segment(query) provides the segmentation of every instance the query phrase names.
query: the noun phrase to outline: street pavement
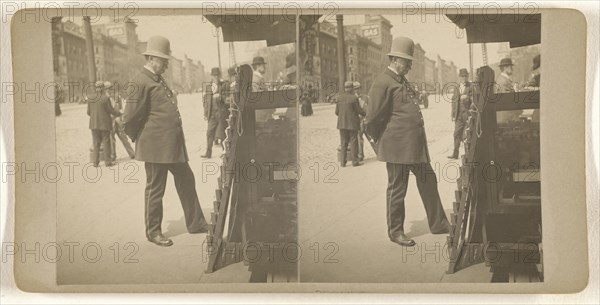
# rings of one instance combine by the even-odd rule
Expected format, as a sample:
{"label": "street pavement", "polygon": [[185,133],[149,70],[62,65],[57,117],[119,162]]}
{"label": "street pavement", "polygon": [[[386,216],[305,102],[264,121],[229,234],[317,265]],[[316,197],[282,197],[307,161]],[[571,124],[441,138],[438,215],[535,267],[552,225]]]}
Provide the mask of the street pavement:
{"label": "street pavement", "polygon": [[[406,200],[406,214],[405,227],[407,235],[416,241],[416,246],[409,248],[390,242],[387,233],[385,196],[387,183],[387,174],[384,162],[379,162],[370,146],[365,142],[365,160],[362,166],[341,168],[337,160],[337,150],[339,139],[333,105],[315,105],[314,115],[300,119],[300,154],[302,174],[299,190],[299,205],[300,245],[302,252],[300,263],[301,281],[306,282],[400,283],[463,282],[488,282],[488,273],[485,266],[474,266],[453,275],[446,275],[449,257],[446,245],[446,235],[434,235],[430,233],[424,208],[416,187],[415,177],[411,172]],[[451,212],[459,165],[458,160],[449,160],[453,145],[453,123],[450,119],[451,103],[440,96],[432,95],[428,109],[422,109],[432,165],[437,174],[439,191],[448,219]]]}
{"label": "street pavement", "polygon": [[[61,166],[63,175],[57,184],[57,243],[62,246],[63,257],[57,262],[57,283],[62,284],[135,284],[225,282],[248,282],[250,274],[242,263],[232,265],[211,274],[204,273],[208,260],[203,246],[206,234],[189,234],[186,229],[181,205],[175,189],[172,176],[169,176],[163,201],[164,209],[162,232],[174,242],[174,246],[163,248],[146,241],[144,222],[144,202],[145,172],[143,163],[129,159],[121,143],[117,142],[117,155],[118,165],[112,168],[101,166],[98,171],[89,164],[92,139],[85,105],[70,105],[62,108],[62,115],[56,118],[57,151],[57,163]],[[205,216],[209,222],[215,192],[218,166],[220,162],[221,147],[214,147],[212,160],[204,160],[200,158],[206,146],[206,123],[203,118],[201,94],[180,94],[178,98],[190,164],[195,175],[198,196]]]}
{"label": "street pavement", "polygon": [[[142,162],[129,159],[121,143],[117,143],[118,165],[112,168],[100,167],[97,171],[89,162],[92,141],[85,105],[64,105],[61,116],[56,118],[56,154],[62,175],[57,183],[57,242],[62,248],[62,256],[57,263],[57,284],[152,284],[249,282],[250,274],[243,263],[234,264],[210,274],[205,273],[207,256],[203,246],[206,234],[190,234],[186,231],[183,213],[171,175],[168,179],[164,200],[163,233],[174,241],[174,246],[162,248],[147,241],[144,232],[144,202],[145,172]],[[300,118],[299,147],[301,175],[298,198],[299,202],[300,279],[309,282],[398,282],[485,281],[486,271],[476,266],[463,271],[453,278],[443,274],[448,266],[445,250],[446,235],[431,235],[428,229],[424,210],[412,174],[406,202],[406,233],[418,243],[415,248],[404,248],[390,242],[386,234],[385,202],[386,176],[385,164],[377,161],[371,147],[365,146],[366,159],[363,166],[340,168],[337,161],[338,134],[333,104],[314,104],[314,115]],[[215,146],[211,160],[200,159],[205,147],[206,123],[203,119],[201,94],[182,94],[178,97],[190,163],[196,179],[197,192],[206,218],[210,219],[221,149]],[[451,151],[453,124],[450,120],[450,103],[431,95],[429,109],[423,109],[432,163],[438,175],[440,192],[448,217],[451,211],[459,164],[445,158]]]}

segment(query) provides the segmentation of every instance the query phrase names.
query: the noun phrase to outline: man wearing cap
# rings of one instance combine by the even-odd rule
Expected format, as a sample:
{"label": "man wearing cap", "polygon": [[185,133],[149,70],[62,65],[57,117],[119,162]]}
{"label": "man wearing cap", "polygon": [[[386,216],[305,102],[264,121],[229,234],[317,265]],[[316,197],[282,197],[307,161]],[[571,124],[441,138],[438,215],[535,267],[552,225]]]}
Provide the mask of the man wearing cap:
{"label": "man wearing cap", "polygon": [[451,159],[458,159],[460,144],[461,143],[464,130],[469,114],[469,109],[472,103],[472,92],[470,83],[468,81],[468,74],[467,70],[463,68],[459,72],[460,83],[458,84],[458,88],[455,88],[452,96],[452,105],[451,118],[455,123],[455,127],[453,136],[454,140],[454,147],[452,155],[447,157]]}
{"label": "man wearing cap", "polygon": [[162,200],[165,190],[168,172],[172,172],[176,189],[183,209],[186,226],[189,233],[207,233],[208,225],[203,215],[196,191],[194,175],[188,163],[188,157],[182,125],[181,116],[178,109],[175,97],[162,76],[163,72],[167,69],[170,56],[170,43],[166,38],[159,36],[154,36],[149,38],[145,55],[146,62],[140,73],[130,81],[136,86],[128,86],[128,97],[125,108],[123,121],[125,132],[136,144],[135,156],[136,160],[145,162],[146,179],[145,198],[145,217],[146,236],[149,241],[160,246],[170,246],[174,243],[162,234],[161,224],[163,216],[163,209]]}
{"label": "man wearing cap", "polygon": [[[364,161],[364,140],[363,136],[364,132],[364,120],[361,119],[359,129],[357,135],[358,151],[357,153],[358,161]],[[358,99],[360,108],[366,113],[366,105],[367,101],[365,96],[361,96],[360,92],[361,84],[357,81],[353,83],[353,91],[355,95]]]}
{"label": "man wearing cap", "polygon": [[368,94],[370,98],[365,122],[366,126],[366,133],[376,141],[378,147],[377,154],[377,159],[386,163],[388,178],[388,184],[386,193],[388,234],[391,241],[404,246],[413,246],[417,243],[406,235],[404,230],[405,206],[404,199],[407,191],[409,172],[413,172],[416,178],[417,186],[426,211],[430,231],[435,234],[444,234],[449,232],[449,224],[440,199],[437,186],[437,177],[431,166],[423,120],[417,96],[405,77],[406,73],[411,69],[414,51],[414,43],[409,37],[398,37],[393,40],[391,50],[388,54],[390,63],[383,73],[376,78]]}
{"label": "man wearing cap", "polygon": [[111,151],[110,146],[110,134],[112,127],[112,119],[111,115],[120,117],[121,113],[115,110],[112,105],[109,97],[106,91],[105,85],[103,81],[96,81],[95,86],[96,93],[93,98],[88,100],[87,109],[87,113],[90,117],[89,126],[92,132],[93,142],[93,153],[92,162],[96,168],[99,164],[99,155],[100,147],[102,147],[104,156],[105,164],[108,167],[114,165],[110,155]]}
{"label": "man wearing cap", "polygon": [[350,145],[351,158],[353,167],[361,165],[358,160],[357,151],[357,134],[360,127],[360,116],[364,116],[365,112],[361,108],[357,97],[353,93],[353,82],[349,81],[346,81],[344,86],[345,92],[339,96],[339,99],[336,105],[335,113],[338,117],[337,123],[337,127],[340,131],[341,146],[340,148],[341,158],[340,162],[342,167],[346,167],[348,145]]}
{"label": "man wearing cap", "polygon": [[212,158],[212,150],[213,142],[217,139],[223,140],[225,137],[225,132],[219,133],[219,124],[223,125],[222,121],[226,120],[224,112],[226,109],[225,100],[227,91],[225,83],[221,78],[221,73],[220,68],[216,67],[211,69],[211,76],[212,78],[211,82],[207,84],[204,90],[203,104],[204,106],[204,119],[208,121],[207,132],[207,146],[205,154],[200,157],[205,158]]}

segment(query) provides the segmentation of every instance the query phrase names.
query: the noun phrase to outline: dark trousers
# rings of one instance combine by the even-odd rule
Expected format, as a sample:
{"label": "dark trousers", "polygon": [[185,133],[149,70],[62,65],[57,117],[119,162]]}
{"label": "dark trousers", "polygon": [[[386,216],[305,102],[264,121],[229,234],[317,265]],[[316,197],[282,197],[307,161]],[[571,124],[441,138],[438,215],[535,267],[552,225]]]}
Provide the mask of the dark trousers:
{"label": "dark trousers", "polygon": [[411,170],[416,177],[418,190],[420,194],[426,213],[430,230],[433,234],[440,233],[446,233],[450,227],[440,199],[437,186],[437,178],[435,173],[429,163],[413,164],[405,164],[387,163],[388,180],[387,195],[387,214],[388,234],[390,239],[395,238],[404,233],[405,208],[405,204],[404,200],[407,192],[409,173]]}
{"label": "dark trousers", "polygon": [[341,152],[341,162],[344,163],[347,161],[347,153],[348,147],[350,144],[351,162],[358,162],[357,155],[357,130],[341,129],[340,130],[341,148],[340,154]]}
{"label": "dark trousers", "polygon": [[212,156],[212,149],[213,143],[215,140],[217,129],[219,125],[219,120],[217,119],[215,114],[213,114],[211,118],[208,120],[207,133],[207,145],[206,154],[210,156],[211,154]]}
{"label": "dark trousers", "polygon": [[104,159],[106,163],[110,162],[110,130],[104,130],[92,129],[93,145],[93,160],[92,160],[94,164],[98,164],[100,159],[99,156],[100,147],[102,146],[103,148]]}
{"label": "dark trousers", "polygon": [[454,145],[453,156],[458,157],[459,155],[460,144],[461,144],[463,137],[463,133],[466,125],[466,121],[467,121],[466,115],[460,115],[455,121],[455,127],[453,136],[454,140]]}
{"label": "dark trousers", "polygon": [[172,172],[176,189],[183,209],[186,225],[188,232],[193,233],[201,231],[206,228],[207,224],[200,205],[196,191],[194,174],[187,162],[179,163],[154,163],[146,162],[145,166],[147,181],[145,191],[145,215],[146,237],[150,239],[157,235],[162,233],[161,226],[163,215],[163,205],[162,200],[165,190],[168,172]]}
{"label": "dark trousers", "polygon": [[361,122],[361,128],[358,130],[357,135],[357,150],[358,148],[357,156],[359,160],[364,159],[364,140],[363,136],[364,132],[363,127]]}

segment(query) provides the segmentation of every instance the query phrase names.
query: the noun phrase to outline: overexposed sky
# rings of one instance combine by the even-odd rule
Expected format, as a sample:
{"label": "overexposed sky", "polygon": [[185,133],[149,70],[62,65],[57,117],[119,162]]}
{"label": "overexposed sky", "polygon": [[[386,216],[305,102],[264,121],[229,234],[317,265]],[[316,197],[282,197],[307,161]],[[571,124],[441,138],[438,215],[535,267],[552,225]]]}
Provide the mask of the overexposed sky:
{"label": "overexposed sky", "polygon": [[[438,15],[439,20],[436,20],[436,15],[408,15],[383,15],[390,21],[393,26],[391,30],[393,37],[404,36],[410,37],[415,43],[419,43],[425,51],[425,56],[431,59],[436,60],[438,53],[444,60],[453,61],[457,68],[469,68],[469,53],[466,37],[466,32],[461,30],[448,19]],[[497,54],[500,43],[487,43],[488,63],[498,62],[503,57]],[[473,52],[474,68],[483,65],[482,52],[481,44],[473,44]],[[364,23],[364,15],[344,15],[344,25]]]}
{"label": "overexposed sky", "polygon": [[[170,40],[172,55],[179,59],[184,59],[184,54],[195,61],[200,60],[207,72],[213,67],[218,67],[218,51],[216,31],[215,27],[206,19],[200,15],[192,16],[176,15],[174,16],[136,16],[137,22],[136,32],[140,41],[146,41],[152,36],[156,35],[163,36]],[[236,63],[246,62],[250,62],[258,49],[266,46],[266,41],[254,41],[252,42],[235,42],[235,47]],[[225,70],[233,64],[229,54],[229,43],[223,43],[220,36],[221,66]],[[98,20],[98,23],[106,23],[110,21],[108,17],[103,17]],[[79,18],[74,18],[74,22],[81,25],[83,21]]]}
{"label": "overexposed sky", "polygon": [[[218,65],[217,39],[215,27],[200,15],[192,16],[176,15],[174,16],[136,16],[138,23],[137,31],[140,41],[147,41],[152,35],[160,35],[169,39],[171,43],[172,54],[182,60],[185,54],[195,60],[200,60],[207,70]],[[421,45],[426,52],[425,55],[429,58],[435,60],[438,53],[445,60],[453,61],[458,68],[468,68],[469,64],[468,51],[468,45],[466,41],[466,33],[458,28],[446,18],[435,19],[435,15],[423,15],[384,15],[392,24],[392,37],[408,36]],[[265,41],[256,42],[235,42],[235,51],[237,63],[250,61],[257,50],[267,45]],[[229,54],[229,43],[223,43],[221,38],[220,48],[222,69],[227,69],[232,63]],[[498,62],[503,56],[497,53],[500,44],[487,43],[488,63]],[[474,68],[483,65],[481,44],[474,44]],[[344,25],[364,23],[364,15],[344,15]],[[336,20],[327,20],[334,24]],[[80,25],[82,20],[76,20]]]}
{"label": "overexposed sky", "polygon": [[[179,16],[141,16],[137,17],[138,21],[137,31],[140,41],[147,41],[150,36],[157,35],[163,36],[169,39],[171,43],[172,55],[182,60],[185,54],[195,60],[200,60],[207,70],[218,66],[218,55],[217,36],[215,27],[206,19],[199,15],[195,16]],[[235,54],[237,63],[251,61],[256,51],[261,48],[266,46],[266,41],[256,41],[254,42],[235,42]],[[220,42],[221,60],[222,68],[226,69],[233,63],[229,55],[229,43],[222,43],[222,34],[219,34]]]}

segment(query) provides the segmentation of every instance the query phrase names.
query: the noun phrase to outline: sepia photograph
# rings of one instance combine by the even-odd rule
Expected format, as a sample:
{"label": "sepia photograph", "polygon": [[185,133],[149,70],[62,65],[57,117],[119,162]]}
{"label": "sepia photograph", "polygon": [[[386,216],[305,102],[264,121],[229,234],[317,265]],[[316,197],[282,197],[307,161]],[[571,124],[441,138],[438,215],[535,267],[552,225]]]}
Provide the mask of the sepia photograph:
{"label": "sepia photograph", "polygon": [[296,281],[298,271],[292,254],[297,237],[296,181],[297,135],[295,68],[296,16],[274,16],[196,15],[156,15],[116,21],[111,18],[99,18],[93,22],[87,17],[73,19],[57,17],[52,19],[52,40],[55,83],[59,84],[56,106],[56,160],[84,172],[83,178],[57,182],[57,242],[83,254],[72,261],[62,260],[57,264],[57,283],[62,284],[104,284]]}
{"label": "sepia photograph", "polygon": [[300,181],[301,246],[315,251],[315,256],[303,256],[300,264],[301,282],[543,282],[543,262],[540,175],[540,89],[541,15],[446,15],[440,22],[432,16],[426,21],[418,16],[369,14],[361,15],[344,14],[333,16],[301,16],[299,26],[301,113],[299,128],[301,166],[315,169],[320,175]]}
{"label": "sepia photograph", "polygon": [[279,8],[257,3],[150,4],[118,2],[61,9],[64,3],[35,6],[7,4],[2,54],[2,162],[2,276],[17,293],[33,298],[39,293],[187,293],[172,300],[216,302],[224,292],[243,302],[261,302],[253,295],[270,294],[284,303],[296,299],[282,293],[297,293],[300,301],[339,292],[340,299],[361,303],[368,294],[381,293],[381,300],[413,302],[402,294],[437,296],[439,301],[460,302],[456,294],[528,296],[539,304],[559,294],[589,294],[589,283],[597,283],[597,214],[590,138],[593,86],[590,74],[598,66],[589,47],[598,39],[588,11],[517,3],[480,6],[399,2],[369,6],[357,3],[279,3]]}

